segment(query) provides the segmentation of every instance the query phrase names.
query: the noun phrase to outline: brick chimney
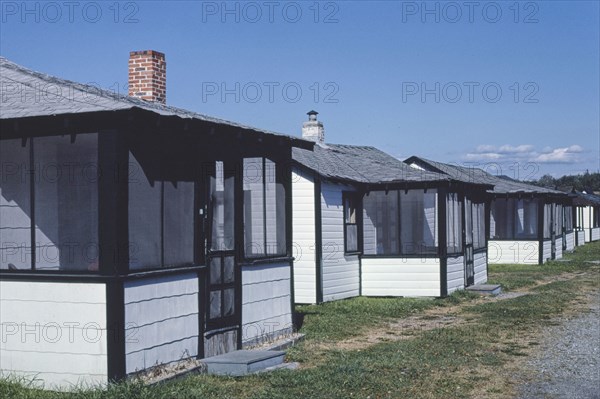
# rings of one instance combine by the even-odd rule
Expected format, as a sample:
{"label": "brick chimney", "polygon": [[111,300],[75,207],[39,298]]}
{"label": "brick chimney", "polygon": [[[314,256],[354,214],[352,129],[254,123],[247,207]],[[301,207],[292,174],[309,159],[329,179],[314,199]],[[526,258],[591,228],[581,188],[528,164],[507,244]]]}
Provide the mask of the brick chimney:
{"label": "brick chimney", "polygon": [[323,144],[325,139],[324,134],[324,128],[323,123],[317,120],[318,112],[312,110],[307,113],[308,117],[309,117],[308,121],[303,123],[302,130],[302,138],[313,141],[320,144]]}
{"label": "brick chimney", "polygon": [[166,63],[164,54],[153,50],[148,50],[144,51],[131,51],[128,64],[129,68],[128,80],[129,96],[135,97],[149,102],[166,103]]}

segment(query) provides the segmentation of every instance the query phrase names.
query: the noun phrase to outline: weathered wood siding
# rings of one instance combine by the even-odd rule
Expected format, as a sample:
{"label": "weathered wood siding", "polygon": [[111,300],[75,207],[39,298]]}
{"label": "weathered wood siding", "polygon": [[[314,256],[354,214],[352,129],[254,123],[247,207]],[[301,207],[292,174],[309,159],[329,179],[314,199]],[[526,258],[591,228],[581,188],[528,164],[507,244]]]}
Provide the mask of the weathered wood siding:
{"label": "weathered wood siding", "polygon": [[2,334],[0,341],[0,374],[21,376],[29,380],[36,380],[34,384],[45,384],[45,388],[67,389],[77,384],[95,385],[107,383],[107,347],[106,284],[86,283],[31,282],[0,281],[0,327]]}
{"label": "weathered wood siding", "polygon": [[354,191],[353,187],[322,182],[321,190],[322,239],[323,258],[322,265],[323,301],[329,301],[358,296],[360,285],[359,259],[357,255],[344,255],[344,219],[342,195],[342,191]]}
{"label": "weathered wood siding", "polygon": [[483,252],[475,253],[474,256],[474,273],[475,271],[474,282],[476,284],[482,284],[486,283],[488,278],[487,273],[487,254],[484,250]]}
{"label": "weathered wood siding", "polygon": [[423,296],[435,297],[440,296],[440,258],[413,258],[409,259],[403,258],[362,258],[362,293],[366,296],[412,296],[416,297]]}
{"label": "weathered wood siding", "polygon": [[292,172],[292,190],[293,214],[292,218],[293,224],[294,258],[294,298],[296,303],[305,304],[316,303],[316,268],[315,245],[316,241],[315,232],[315,198],[313,177],[295,168]]}
{"label": "weathered wood siding", "polygon": [[198,345],[199,323],[198,294],[204,295],[199,291],[198,276],[194,273],[180,275],[145,279],[125,283],[124,296],[125,300],[126,344],[126,372],[131,373],[151,367],[157,364],[165,364],[198,355]]}
{"label": "weathered wood siding", "polygon": [[447,293],[450,294],[455,291],[460,289],[464,289],[465,285],[465,261],[463,256],[458,256],[456,257],[448,257],[447,262]]}
{"label": "weathered wood siding", "polygon": [[488,243],[488,262],[491,264],[539,264],[539,241],[528,241],[508,240],[504,241],[496,240],[490,240]]}
{"label": "weathered wood siding", "polygon": [[569,232],[571,233],[565,233],[566,235],[566,251],[573,251],[575,247],[575,236],[576,232],[574,231]]}
{"label": "weathered wood siding", "polygon": [[288,262],[259,265],[243,266],[242,271],[242,344],[250,344],[271,339],[277,336],[289,333],[292,329],[291,286],[291,268]]}
{"label": "weathered wood siding", "polygon": [[547,240],[543,241],[543,246],[542,259],[543,263],[548,262],[546,261],[551,260],[552,255],[551,250],[552,252],[552,240]]}

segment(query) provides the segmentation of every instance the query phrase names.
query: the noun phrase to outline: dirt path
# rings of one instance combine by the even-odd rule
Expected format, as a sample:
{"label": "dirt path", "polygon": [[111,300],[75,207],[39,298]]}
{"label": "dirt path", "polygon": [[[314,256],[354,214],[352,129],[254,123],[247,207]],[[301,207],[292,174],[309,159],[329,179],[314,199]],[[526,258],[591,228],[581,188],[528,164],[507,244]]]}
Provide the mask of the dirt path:
{"label": "dirt path", "polygon": [[600,293],[596,293],[590,300],[589,311],[571,318],[559,320],[559,325],[548,327],[542,335],[542,344],[538,352],[526,362],[526,367],[532,371],[530,381],[524,383],[520,388],[519,397],[528,399],[547,398],[558,398],[581,399],[600,398]]}

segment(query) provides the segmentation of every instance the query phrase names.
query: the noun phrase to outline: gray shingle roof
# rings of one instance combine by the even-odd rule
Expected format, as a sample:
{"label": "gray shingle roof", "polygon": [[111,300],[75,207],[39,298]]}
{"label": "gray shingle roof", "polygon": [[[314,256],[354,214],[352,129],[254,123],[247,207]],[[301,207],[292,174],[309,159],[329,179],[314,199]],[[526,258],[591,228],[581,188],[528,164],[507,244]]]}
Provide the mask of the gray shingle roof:
{"label": "gray shingle roof", "polygon": [[496,194],[526,193],[529,194],[558,194],[565,195],[560,191],[541,187],[525,183],[503,176],[495,176],[479,168],[454,165],[439,162],[430,160],[420,157],[413,156],[404,161],[408,164],[415,162],[420,166],[425,168],[426,170],[433,171],[444,174],[461,181],[483,184],[489,184],[495,187],[488,192]]}
{"label": "gray shingle roof", "polygon": [[569,193],[570,197],[574,198],[574,203],[577,205],[581,205],[585,206],[589,205],[594,206],[600,206],[600,196],[593,194],[585,193],[575,190]]}
{"label": "gray shingle roof", "polygon": [[[236,127],[269,135],[285,136],[274,132],[255,128],[182,109],[157,103],[151,103],[135,98],[100,89],[94,86],[82,84],[33,71],[0,56],[0,82],[2,89],[0,101],[0,119],[7,119],[107,111],[114,111],[136,109],[141,109],[165,116],[175,116],[185,119],[194,119],[224,125]],[[290,139],[297,142],[303,142],[310,146],[310,143],[295,136],[287,136]]]}
{"label": "gray shingle roof", "polygon": [[412,168],[401,161],[373,147],[332,144],[314,146],[314,152],[293,147],[293,160],[307,168],[316,172],[323,177],[335,180],[341,180],[353,182],[374,184],[381,183],[406,182],[430,182],[449,181],[454,179],[439,174],[419,171]]}

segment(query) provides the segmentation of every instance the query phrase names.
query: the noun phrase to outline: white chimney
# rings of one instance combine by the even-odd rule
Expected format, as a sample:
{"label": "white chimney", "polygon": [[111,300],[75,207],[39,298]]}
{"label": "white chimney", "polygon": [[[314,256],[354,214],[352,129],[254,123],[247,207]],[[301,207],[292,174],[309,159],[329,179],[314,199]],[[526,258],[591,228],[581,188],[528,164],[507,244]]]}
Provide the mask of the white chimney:
{"label": "white chimney", "polygon": [[309,117],[308,121],[303,123],[302,130],[302,138],[304,139],[313,141],[320,144],[324,144],[324,130],[323,123],[317,120],[318,112],[313,110],[306,113]]}

